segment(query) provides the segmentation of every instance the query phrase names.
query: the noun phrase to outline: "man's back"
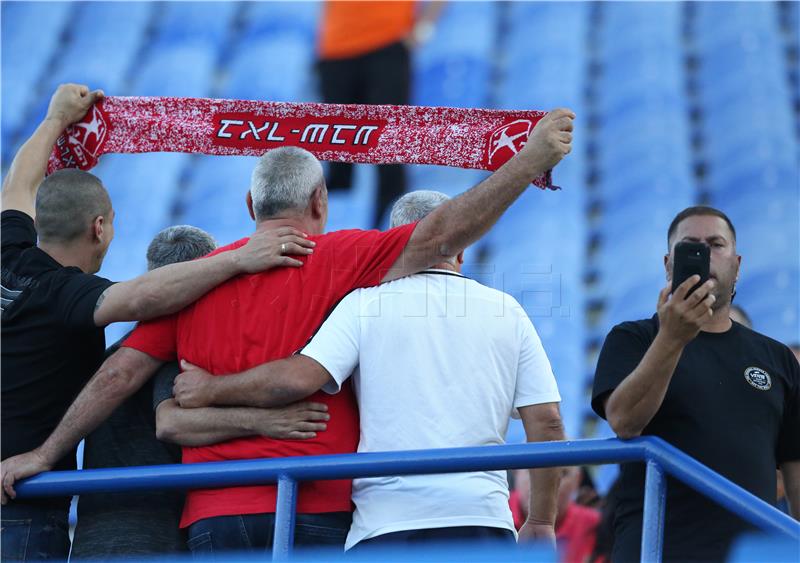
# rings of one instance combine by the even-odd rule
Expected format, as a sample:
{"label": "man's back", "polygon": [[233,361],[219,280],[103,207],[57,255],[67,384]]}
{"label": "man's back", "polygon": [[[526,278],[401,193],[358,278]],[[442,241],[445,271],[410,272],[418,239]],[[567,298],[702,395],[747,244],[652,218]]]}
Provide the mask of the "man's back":
{"label": "man's back", "polygon": [[[54,428],[74,397],[102,361],[104,349],[104,331],[93,324],[93,310],[98,297],[112,282],[82,272],[76,268],[65,268],[36,246],[37,236],[32,217],[18,211],[5,211],[2,215],[2,285],[3,291],[2,310],[2,459],[13,456],[39,446]],[[56,469],[75,468],[74,456],[66,456]]]}
{"label": "man's back", "polygon": [[[312,238],[318,244],[302,269],[283,268],[260,274],[239,276],[219,286],[176,316],[141,325],[125,344],[165,360],[184,359],[217,375],[236,373],[266,362],[290,355],[305,343],[339,299],[356,287],[377,284],[402,251],[414,227],[408,226],[384,233],[373,231],[340,231]],[[309,440],[277,440],[259,436],[243,438],[203,447],[184,447],[183,463],[352,452],[357,444],[358,416],[353,396],[348,392],[337,397],[313,396],[309,399],[327,403],[331,418],[328,430]],[[193,491],[188,494],[181,526],[214,516],[274,512],[275,486],[261,486]],[[350,481],[319,481],[301,485],[298,512],[314,513],[350,510]],[[217,250],[224,253],[245,243],[246,239]]]}
{"label": "man's back", "polygon": [[[549,364],[531,322],[514,298],[446,270],[431,270],[349,295],[330,319],[339,328],[338,320],[349,319],[359,327],[345,334],[358,334],[358,367],[353,382],[361,412],[361,436],[358,452],[402,450],[502,444],[513,407],[560,400]],[[401,530],[462,526],[482,526],[514,530],[508,503],[508,487],[504,471],[422,476],[395,476],[354,480],[352,496],[357,508],[347,547],[370,537]],[[316,346],[337,347],[333,339],[319,345],[315,339],[302,353],[312,357],[321,352]],[[335,384],[324,388],[333,392]]]}

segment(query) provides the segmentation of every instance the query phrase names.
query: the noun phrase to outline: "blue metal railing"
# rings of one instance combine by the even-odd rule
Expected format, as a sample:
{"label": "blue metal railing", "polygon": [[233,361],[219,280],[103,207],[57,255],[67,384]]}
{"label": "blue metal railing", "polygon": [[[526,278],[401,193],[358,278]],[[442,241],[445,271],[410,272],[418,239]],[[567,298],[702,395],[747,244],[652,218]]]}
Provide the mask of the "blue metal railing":
{"label": "blue metal railing", "polygon": [[800,523],[658,438],[646,437],[629,440],[585,440],[497,446],[265,459],[57,472],[44,473],[19,483],[16,489],[20,498],[162,489],[191,489],[278,483],[273,559],[285,560],[292,550],[298,481],[368,477],[389,475],[426,474],[643,461],[646,471],[641,559],[650,562],[661,562],[666,494],[665,474],[669,474],[765,531],[787,536],[800,542]]}

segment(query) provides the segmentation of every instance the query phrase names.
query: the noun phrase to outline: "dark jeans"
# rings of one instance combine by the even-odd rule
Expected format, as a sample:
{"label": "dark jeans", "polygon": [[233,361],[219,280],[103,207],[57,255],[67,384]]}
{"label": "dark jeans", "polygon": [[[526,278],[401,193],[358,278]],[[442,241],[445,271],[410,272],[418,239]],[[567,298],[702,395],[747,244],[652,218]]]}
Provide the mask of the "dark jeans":
{"label": "dark jeans", "polygon": [[3,563],[40,560],[57,561],[66,561],[69,554],[70,544],[68,530],[68,513],[66,509],[47,506],[16,503],[12,502],[2,508],[0,515],[1,524],[0,541]]}
{"label": "dark jeans", "polygon": [[[244,552],[264,552],[272,549],[274,535],[275,513],[214,517],[200,520],[190,526],[187,544],[192,553],[205,557],[215,553],[235,551]],[[317,514],[297,514],[293,546],[300,548],[335,547],[342,549],[352,521],[352,515],[349,511]]]}
{"label": "dark jeans", "polygon": [[[410,98],[410,54],[404,43],[398,42],[357,57],[319,61],[318,66],[321,89],[325,102],[336,103],[408,105]],[[399,163],[378,166],[379,186],[373,226],[377,227],[390,204],[404,193],[406,184],[405,170]],[[331,162],[327,186],[330,191],[349,189],[352,185],[352,164]]]}
{"label": "dark jeans", "polygon": [[363,540],[357,544],[350,551],[357,552],[392,546],[415,545],[426,543],[437,544],[455,542],[460,545],[466,544],[483,546],[490,545],[517,545],[514,533],[507,529],[477,526],[462,526],[460,527],[449,527],[400,531],[384,534]]}

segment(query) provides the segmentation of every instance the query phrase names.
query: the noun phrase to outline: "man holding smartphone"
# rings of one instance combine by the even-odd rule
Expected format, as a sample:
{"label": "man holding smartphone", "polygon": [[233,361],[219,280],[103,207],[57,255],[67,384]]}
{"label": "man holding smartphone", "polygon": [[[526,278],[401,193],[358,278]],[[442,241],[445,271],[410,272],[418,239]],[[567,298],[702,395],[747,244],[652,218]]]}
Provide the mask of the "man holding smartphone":
{"label": "man holding smartphone", "polygon": [[[623,323],[614,327],[607,337],[597,364],[591,407],[608,422],[621,439],[655,434],[769,503],[776,503],[775,467],[783,469],[793,517],[800,517],[800,367],[788,347],[730,320],[730,310],[742,258],[736,254],[736,231],[725,213],[710,207],[698,206],[685,209],[675,217],[668,231],[669,252],[664,258],[668,285],[660,291],[656,315],[649,319]],[[746,522],[675,480],[668,477],[664,561],[723,561],[733,539],[748,527]],[[614,561],[639,561],[644,483],[644,465],[628,463],[621,466],[619,505],[615,519]],[[699,285],[702,276],[694,273],[673,289],[673,280],[686,266],[676,253],[676,246],[681,243],[705,243],[709,248],[708,280]]]}

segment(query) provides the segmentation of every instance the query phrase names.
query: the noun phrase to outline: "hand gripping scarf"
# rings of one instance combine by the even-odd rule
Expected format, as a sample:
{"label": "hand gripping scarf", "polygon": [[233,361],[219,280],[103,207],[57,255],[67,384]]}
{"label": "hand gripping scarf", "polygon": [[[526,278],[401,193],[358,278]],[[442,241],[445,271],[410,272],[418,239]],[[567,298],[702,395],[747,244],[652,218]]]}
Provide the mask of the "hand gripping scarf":
{"label": "hand gripping scarf", "polygon": [[[259,156],[268,150],[283,146],[299,146],[309,151],[321,160],[357,163],[387,164],[391,163],[428,164],[494,171],[521,150],[535,124],[547,113],[540,111],[509,111],[434,107],[271,102],[165,97],[108,97],[94,105],[82,120],[68,128],[58,139],[48,163],[48,174],[62,168],[91,169],[103,153],[173,152]],[[541,188],[555,189],[549,172],[532,180],[533,184]]]}

